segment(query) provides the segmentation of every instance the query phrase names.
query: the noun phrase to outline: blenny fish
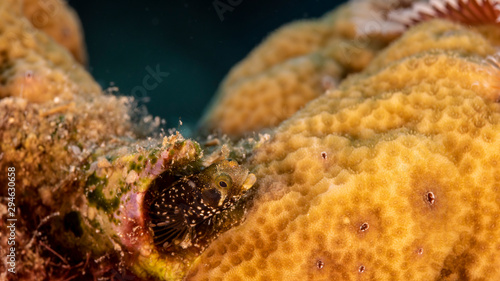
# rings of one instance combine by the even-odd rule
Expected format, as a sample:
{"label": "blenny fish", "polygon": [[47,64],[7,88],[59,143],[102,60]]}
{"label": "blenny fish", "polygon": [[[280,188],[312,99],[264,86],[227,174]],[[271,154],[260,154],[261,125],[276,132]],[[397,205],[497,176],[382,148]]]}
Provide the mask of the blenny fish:
{"label": "blenny fish", "polygon": [[182,177],[168,186],[158,186],[158,189],[150,202],[149,211],[150,222],[149,226],[153,234],[154,243],[158,248],[173,252],[191,247],[200,249],[219,233],[233,224],[230,214],[242,196],[247,191],[255,184],[256,176],[240,165],[233,159],[223,159],[196,173]]}

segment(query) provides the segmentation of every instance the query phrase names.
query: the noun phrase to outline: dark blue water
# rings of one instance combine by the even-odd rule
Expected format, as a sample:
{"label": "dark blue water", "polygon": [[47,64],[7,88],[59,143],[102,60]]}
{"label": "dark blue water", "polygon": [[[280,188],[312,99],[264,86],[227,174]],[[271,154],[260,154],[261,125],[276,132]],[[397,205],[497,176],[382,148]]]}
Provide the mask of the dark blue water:
{"label": "dark blue water", "polygon": [[[187,131],[194,126],[225,75],[231,67],[243,58],[272,31],[284,24],[299,19],[318,17],[337,6],[342,1],[328,0],[292,0],[268,1],[258,0],[176,1],[172,0],[128,1],[70,0],[69,2],[77,11],[82,21],[89,55],[89,71],[104,88],[114,85],[119,87],[120,94],[136,96],[147,107],[149,112],[166,120],[165,128],[178,127],[180,118],[183,124],[183,131]],[[225,4],[227,9],[223,14],[214,8],[214,3],[223,10]]]}

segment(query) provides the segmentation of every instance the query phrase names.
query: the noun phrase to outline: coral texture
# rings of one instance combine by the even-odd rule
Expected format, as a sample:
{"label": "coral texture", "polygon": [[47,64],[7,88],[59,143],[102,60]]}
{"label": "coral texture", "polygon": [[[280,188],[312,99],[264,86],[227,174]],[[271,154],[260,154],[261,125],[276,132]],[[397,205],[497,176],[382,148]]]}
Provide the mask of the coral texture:
{"label": "coral texture", "polygon": [[[41,280],[55,280],[76,279],[80,280],[111,279],[177,280],[182,278],[201,250],[221,232],[240,222],[245,210],[240,206],[246,197],[243,191],[236,192],[237,188],[250,189],[256,178],[235,161],[242,161],[254,145],[245,141],[246,147],[230,148],[226,142],[202,151],[198,143],[173,133],[166,138],[158,132],[159,118],[134,114],[133,99],[106,94],[65,47],[46,34],[44,28],[36,29],[25,16],[36,15],[37,11],[33,6],[40,4],[45,10],[50,2],[6,0],[0,2],[0,171],[15,170],[15,190],[0,189],[0,198],[11,198],[0,201],[0,228],[7,229],[7,218],[16,218],[15,250],[16,254],[15,269],[4,258],[0,264],[0,279],[33,280],[33,276]],[[146,199],[155,187],[161,193],[181,177],[186,178],[203,170],[203,183],[212,175],[220,175],[212,180],[222,186],[220,191],[212,190],[210,185],[204,185],[203,195],[206,201],[220,197],[216,210],[217,220],[203,221],[202,241],[191,247],[186,243],[175,250],[157,249],[153,237]],[[0,240],[0,254],[5,257],[10,252],[7,243],[10,237],[2,233]],[[68,14],[61,1],[51,6],[55,10],[53,16]],[[0,185],[6,186],[12,177],[0,172]],[[227,164],[203,169],[216,161]],[[132,117],[140,117],[141,123],[137,125],[131,122]],[[50,30],[59,28],[55,22],[46,26]],[[228,187],[235,184],[228,194],[223,185]],[[228,179],[224,171],[235,176]],[[230,156],[234,161],[221,161]],[[62,18],[59,23],[66,24]]]}
{"label": "coral texture", "polygon": [[74,99],[75,95],[91,97],[100,94],[101,89],[83,67],[76,63],[70,53],[41,31],[33,27],[29,21],[22,14],[22,1],[1,1],[0,6],[0,15],[2,19],[0,45],[0,72],[2,80],[0,84],[0,98],[11,96],[17,96],[25,98],[29,102],[61,101]]}
{"label": "coral texture", "polygon": [[385,46],[394,37],[390,35],[368,37],[357,35],[352,13],[348,6],[343,6],[317,20],[299,21],[285,26],[277,30],[242,61],[232,69],[221,85],[215,99],[199,125],[204,132],[218,132],[235,137],[240,137],[247,133],[273,127],[279,124],[301,108],[308,102],[318,97],[328,88],[334,88],[345,75],[363,69],[373,57],[375,52]]}
{"label": "coral texture", "polygon": [[[91,253],[111,255],[114,249],[108,238],[103,243],[85,232],[80,240],[57,247],[51,241],[66,242],[72,227],[78,231],[82,227],[95,235],[96,229],[84,224],[78,224],[80,216],[79,203],[85,204],[81,183],[85,183],[89,166],[97,157],[125,144],[131,144],[134,135],[130,121],[130,110],[129,99],[104,94],[99,86],[64,46],[60,45],[41,30],[34,28],[30,21],[23,16],[23,1],[5,0],[0,3],[0,169],[6,172],[8,167],[15,167],[15,203],[16,231],[17,267],[15,276],[8,276],[6,258],[0,265],[0,279],[14,277],[19,280],[31,280],[35,276],[40,279],[66,278],[77,263],[69,263],[92,257]],[[0,227],[6,230],[7,201],[3,199],[0,205]],[[0,238],[2,256],[7,256],[7,236],[3,234]],[[102,270],[101,277],[106,273],[106,265],[103,261],[90,272]],[[52,260],[54,253],[61,252],[63,264]],[[7,173],[0,173],[0,184],[7,186]],[[3,198],[7,198],[7,189],[2,187],[0,194]],[[47,225],[54,227],[54,233],[41,231],[47,229]],[[58,14],[66,13],[64,6],[58,6]],[[73,251],[75,245],[81,246],[78,251]]]}
{"label": "coral texture", "polygon": [[215,132],[237,137],[267,128],[273,128],[291,116],[308,102],[320,96],[325,90],[335,87],[346,75],[364,69],[377,52],[412,25],[433,18],[443,18],[485,29],[490,34],[489,39],[499,42],[500,38],[496,20],[500,14],[498,3],[492,0],[478,1],[430,1],[396,0],[387,1],[375,0],[354,0],[317,20],[301,21],[284,26],[275,32],[238,64],[233,68],[222,83],[212,104],[200,123],[201,130],[205,132]]}
{"label": "coral texture", "polygon": [[74,168],[92,153],[89,149],[114,140],[119,136],[132,135],[128,112],[127,99],[101,94],[102,90],[82,66],[77,63],[64,47],[59,45],[42,32],[32,27],[26,18],[22,17],[21,1],[1,1],[0,6],[0,90],[0,121],[2,168],[7,163],[17,163],[20,172],[19,176],[25,181],[25,185],[38,186],[42,185],[53,186],[71,174],[70,167]]}
{"label": "coral texture", "polygon": [[[451,4],[438,16],[447,20],[414,19],[408,24],[393,22],[389,15],[393,10],[414,12],[421,8],[408,1],[353,1],[318,20],[294,23],[277,31],[233,70],[221,86],[221,92],[203,124],[235,137],[268,127],[270,134],[233,143],[228,138],[210,139],[202,146],[177,134],[140,139],[132,123],[130,99],[106,94],[66,48],[50,37],[28,17],[38,14],[33,1],[0,0],[0,170],[16,168],[16,246],[19,252],[16,278],[23,280],[41,279],[248,280],[500,280],[500,151],[500,55],[496,53],[500,42],[500,34],[496,24],[471,25],[456,16],[481,2],[491,9],[494,1],[461,1],[457,9]],[[245,193],[234,202],[219,229],[208,226],[201,247],[180,242],[176,250],[155,246],[154,227],[168,222],[152,221],[150,211],[168,214],[156,197],[173,188],[212,181],[195,176],[215,176],[221,199],[230,176],[211,164],[234,158],[242,167],[228,161],[246,176]],[[0,228],[6,229],[7,205],[0,201]],[[159,122],[147,116],[145,125],[154,132]],[[4,259],[0,265],[0,279],[6,279],[8,265]],[[207,201],[224,203],[211,193],[205,194]],[[59,7],[61,15],[71,13],[58,4],[37,8]],[[192,217],[199,208],[181,206]],[[7,185],[7,173],[0,173],[0,184]],[[49,24],[46,32],[63,27]],[[6,245],[7,235],[1,235],[0,244]],[[438,0],[424,10],[439,7]],[[0,253],[5,258],[7,249],[1,246]],[[7,197],[5,189],[0,189],[0,197]],[[475,17],[482,13],[478,8],[471,15]],[[452,10],[453,18],[443,15]]]}
{"label": "coral texture", "polygon": [[486,59],[495,52],[495,46],[479,32],[449,22],[431,21],[412,28],[374,59],[365,72],[349,77],[341,84],[310,103],[277,128],[271,140],[256,150],[253,159],[259,187],[258,193],[244,223],[221,236],[206,250],[188,276],[188,280],[494,280],[500,279],[500,228],[499,165],[500,125],[498,77],[499,69],[494,58]]}
{"label": "coral texture", "polygon": [[53,38],[56,42],[60,44],[70,51],[76,60],[82,64],[87,63],[87,55],[80,22],[77,15],[69,5],[64,0],[23,0],[23,8],[24,16],[32,23],[33,27],[41,30]]}

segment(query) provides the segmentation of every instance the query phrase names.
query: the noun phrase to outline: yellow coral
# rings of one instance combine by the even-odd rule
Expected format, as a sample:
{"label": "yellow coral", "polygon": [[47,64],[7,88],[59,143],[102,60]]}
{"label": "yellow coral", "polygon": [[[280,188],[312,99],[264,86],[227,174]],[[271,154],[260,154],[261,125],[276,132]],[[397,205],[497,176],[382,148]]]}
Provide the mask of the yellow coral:
{"label": "yellow coral", "polygon": [[241,62],[232,69],[221,85],[216,98],[201,122],[202,129],[206,131],[216,131],[236,137],[240,137],[246,133],[273,127],[289,117],[307,103],[321,95],[326,89],[335,87],[342,77],[348,73],[361,70],[370,62],[375,52],[387,44],[394,37],[390,35],[369,38],[357,35],[349,6],[345,5],[317,20],[301,21],[284,26],[270,36]]}
{"label": "yellow coral", "polygon": [[9,0],[0,2],[0,16],[2,20],[0,24],[0,76],[1,80],[0,87],[0,98],[11,96],[25,97],[28,101],[41,103],[56,98],[60,100],[70,100],[76,95],[98,95],[101,91],[99,86],[79,63],[78,64],[67,50],[55,42],[44,33],[36,29],[23,15],[21,6],[22,2]]}
{"label": "yellow coral", "polygon": [[57,42],[68,49],[77,61],[83,64],[87,63],[87,56],[84,43],[83,34],[79,20],[76,14],[66,2],[61,0],[46,0],[42,1],[38,0],[23,0],[23,8],[24,16],[32,23],[34,27],[43,31],[50,36]]}
{"label": "yellow coral", "polygon": [[[117,136],[132,136],[130,121],[128,99],[102,94],[101,88],[64,47],[58,44],[45,33],[34,28],[28,20],[23,16],[22,7],[23,2],[15,0],[0,1],[0,164],[0,168],[5,168],[9,165],[15,165],[19,180],[17,191],[21,194],[28,187],[35,187],[30,192],[38,193],[44,204],[50,204],[53,198],[59,198],[84,161],[93,153],[89,148],[105,144],[111,149],[113,143],[118,144]],[[5,180],[5,175],[0,175],[0,181]]]}
{"label": "yellow coral", "polygon": [[[258,178],[259,191],[244,223],[224,234],[206,250],[188,276],[190,280],[316,280],[500,280],[500,249],[500,198],[498,194],[500,164],[500,107],[495,101],[498,96],[498,69],[484,60],[495,47],[479,33],[447,22],[433,21],[417,26],[377,57],[364,73],[350,77],[338,87],[313,101],[277,128],[271,141],[257,150],[252,161]],[[425,44],[416,38],[434,38],[433,44]]]}
{"label": "yellow coral", "polygon": [[[193,264],[185,279],[192,280],[471,280],[500,280],[500,228],[499,170],[500,166],[499,59],[493,55],[499,42],[498,31],[490,26],[467,27],[444,21],[434,21],[417,26],[377,54],[395,35],[366,34],[359,37],[352,10],[344,7],[316,22],[298,23],[275,34],[229,75],[221,88],[220,102],[208,116],[219,116],[206,123],[234,135],[277,124],[302,108],[273,131],[271,140],[258,146],[249,165],[258,178],[258,189],[242,224],[220,235]],[[44,34],[33,29],[28,20],[22,18],[21,5],[16,0],[4,0],[0,5],[0,169],[13,164],[18,172],[18,200],[29,201],[45,216],[51,210],[80,210],[90,220],[109,215],[89,205],[85,195],[79,193],[85,180],[82,164],[89,158],[117,146],[131,145],[146,154],[141,145],[133,142],[126,99],[102,95],[99,87],[66,50]],[[143,244],[132,244],[141,255],[127,251],[121,263],[141,276],[153,274],[158,278],[171,279],[184,275],[184,268],[191,266],[191,259],[181,260],[155,252],[140,229]],[[113,175],[103,177],[119,187],[120,181],[130,184],[139,180],[134,156],[125,156],[119,162],[97,161],[97,174],[108,168]],[[20,229],[18,240],[27,253],[20,259],[20,270],[30,279],[29,271],[51,275],[39,268],[42,263],[32,262],[39,256],[27,244],[29,232]],[[321,95],[323,75],[333,76],[326,84],[334,83],[344,75],[361,70]],[[250,127],[225,126],[227,116],[244,125],[249,111],[256,115]],[[188,152],[197,155],[201,152],[194,143]],[[300,40],[297,49],[289,48],[291,40]],[[95,184],[89,184],[90,193],[98,195]],[[134,214],[142,205],[138,208],[118,207]],[[110,224],[96,232],[111,233]],[[113,199],[111,189],[106,189],[106,199]],[[151,177],[140,183],[145,190]],[[228,116],[218,115],[218,110],[230,112]],[[116,174],[111,163],[123,172]],[[3,173],[0,182],[7,181]]]}
{"label": "yellow coral", "polygon": [[[36,29],[23,14],[23,1],[13,0],[2,0],[0,4],[0,170],[5,170],[9,167],[15,168],[15,199],[11,199],[17,209],[16,215],[17,223],[15,248],[23,254],[16,256],[16,274],[3,270],[0,274],[0,279],[33,280],[34,276],[39,279],[55,279],[67,273],[47,264],[39,238],[47,239],[50,235],[38,233],[42,224],[53,226],[60,235],[51,241],[45,240],[50,246],[56,248],[54,241],[63,245],[67,252],[58,251],[64,256],[71,252],[73,262],[79,251],[86,251],[87,258],[97,258],[104,250],[108,254],[115,250],[110,240],[99,240],[94,236],[109,229],[109,224],[71,241],[72,234],[60,223],[67,212],[80,211],[73,225],[77,227],[82,215],[89,219],[96,216],[95,208],[90,207],[81,187],[86,178],[84,174],[93,158],[120,145],[129,144],[134,135],[130,121],[130,107],[129,98],[103,94],[99,86],[86,71],[73,57],[65,47],[60,45],[41,30]],[[4,201],[0,206],[0,227],[6,227],[7,205]],[[7,184],[7,173],[0,173],[1,184]],[[1,235],[0,244],[7,245],[7,236]],[[1,246],[0,254],[6,257],[8,248]],[[7,196],[7,189],[2,189],[1,196]],[[84,250],[86,245],[91,246],[91,251]],[[1,268],[8,268],[4,261]]]}
{"label": "yellow coral", "polygon": [[[287,25],[275,32],[241,62],[232,69],[218,90],[216,99],[203,118],[200,127],[206,132],[214,131],[236,137],[267,128],[273,128],[291,116],[308,102],[321,95],[325,90],[336,86],[341,79],[351,73],[363,70],[378,51],[416,22],[436,17],[474,25],[471,29],[480,31],[484,38],[472,31],[461,29],[464,52],[490,53],[493,51],[475,40],[489,40],[496,45],[500,44],[500,32],[497,25],[487,23],[493,23],[500,13],[493,1],[457,1],[453,2],[437,1],[392,0],[388,1],[372,0],[354,0],[317,20],[301,21]],[[431,44],[437,48],[457,50],[458,37],[453,34],[451,41],[446,39],[455,28],[438,34],[440,42],[422,33],[417,34],[420,38],[410,38],[415,46],[400,41],[398,46],[392,46],[391,51],[398,48],[399,52],[389,51],[394,58],[379,56],[379,60],[389,60],[407,55]],[[372,64],[371,69],[377,69],[380,65]]]}

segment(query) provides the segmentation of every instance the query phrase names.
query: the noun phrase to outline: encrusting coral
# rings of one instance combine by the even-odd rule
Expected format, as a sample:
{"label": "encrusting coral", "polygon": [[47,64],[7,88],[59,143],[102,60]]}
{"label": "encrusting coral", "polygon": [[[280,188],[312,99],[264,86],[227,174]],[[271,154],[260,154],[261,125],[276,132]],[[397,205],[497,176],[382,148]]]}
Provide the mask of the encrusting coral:
{"label": "encrusting coral", "polygon": [[[7,218],[16,217],[16,278],[20,280],[31,280],[35,276],[40,279],[58,278],[68,273],[73,264],[67,260],[78,261],[82,257],[65,251],[62,265],[57,260],[54,266],[48,265],[53,261],[42,254],[52,248],[47,240],[49,233],[39,234],[40,227],[54,223],[69,212],[78,210],[72,204],[79,200],[82,189],[74,184],[85,179],[85,165],[95,157],[126,143],[131,143],[126,139],[134,136],[130,122],[130,103],[128,99],[102,94],[101,88],[65,48],[54,41],[41,30],[34,28],[28,19],[23,16],[23,1],[0,1],[0,169],[4,171],[14,166],[16,186],[14,200],[16,213],[7,210],[7,188],[1,188],[2,203],[0,209],[2,233],[6,228]],[[1,235],[1,255],[7,257],[7,235]],[[58,241],[67,241],[63,226],[55,232]],[[7,269],[6,259],[2,259],[1,279],[9,277]],[[1,186],[7,186],[7,173],[0,173]],[[82,251],[89,251],[95,244],[83,239],[86,243]],[[64,6],[59,6],[58,14],[66,13]]]}
{"label": "encrusting coral", "polygon": [[[169,280],[182,278],[193,260],[206,245],[222,231],[239,222],[243,214],[239,199],[244,195],[236,191],[241,186],[246,191],[255,181],[255,177],[233,159],[221,169],[220,165],[210,166],[213,162],[222,163],[221,158],[231,157],[239,161],[244,160],[243,152],[251,148],[233,147],[231,153],[226,143],[223,153],[212,147],[213,153],[203,152],[199,144],[176,133],[164,138],[158,132],[143,140],[137,136],[158,131],[159,119],[140,115],[142,128],[137,128],[131,121],[134,109],[133,99],[106,94],[63,45],[58,44],[41,29],[36,29],[24,15],[33,15],[26,8],[39,3],[8,0],[0,2],[0,170],[14,169],[14,177],[1,172],[0,181],[4,187],[10,179],[16,185],[13,190],[1,189],[0,216],[0,228],[7,229],[7,218],[17,218],[14,243],[16,261],[2,259],[0,279],[14,277],[18,280],[45,279],[49,280],[79,277],[84,279],[115,278],[123,273],[134,278]],[[217,217],[208,223],[210,232],[198,234],[193,246],[185,240],[180,250],[159,252],[155,246],[145,199],[152,192],[150,187],[169,188],[160,184],[203,171],[205,177],[220,170],[235,174],[229,179],[234,186],[229,195],[221,191],[219,206],[214,207]],[[216,198],[220,192],[203,185],[202,194],[206,200]],[[70,13],[61,2],[54,7],[61,16]],[[1,235],[0,243],[5,246],[12,236]],[[10,252],[9,248],[1,246],[0,252],[5,258]],[[253,146],[246,140],[247,147]]]}
{"label": "encrusting coral", "polygon": [[[427,7],[423,1],[352,1],[316,21],[294,23],[280,29],[229,74],[221,86],[221,95],[207,116],[215,116],[219,108],[238,115],[230,115],[242,128],[225,127],[223,118],[205,119],[207,129],[219,129],[234,138],[267,127],[269,133],[234,143],[226,137],[210,137],[203,145],[174,133],[141,139],[131,119],[132,100],[105,94],[70,53],[23,17],[21,2],[13,0],[0,1],[0,170],[16,167],[16,218],[17,279],[63,279],[224,280],[500,280],[500,152],[500,57],[497,53],[500,36],[492,13],[479,23],[457,15],[474,6],[474,16],[497,9],[496,1],[430,1]],[[182,225],[198,231],[197,235],[170,234],[180,226],[168,216],[184,213],[184,218],[200,218],[222,206],[224,217],[220,224]],[[278,97],[277,102],[289,102],[286,117],[269,110],[276,107],[271,97]],[[0,203],[0,227],[4,229],[8,214],[6,200]],[[401,13],[421,14],[423,8],[428,16],[401,23]],[[252,126],[243,126],[246,107],[257,115]],[[8,263],[2,262],[0,278],[8,277]],[[230,181],[238,182],[236,191],[223,191]],[[146,124],[152,132],[159,126],[157,120]],[[0,173],[0,184],[8,181],[6,173]],[[181,192],[192,187],[194,198]],[[259,121],[263,115],[275,121],[267,123]],[[6,245],[6,235],[0,237],[1,245]],[[434,7],[440,8],[441,13],[429,11]],[[6,256],[6,248],[1,247],[0,254]],[[203,206],[190,205],[193,199]]]}
{"label": "encrusting coral", "polygon": [[83,37],[82,29],[77,15],[65,1],[57,0],[23,0],[23,12],[25,17],[32,23],[33,27],[41,30],[53,38],[58,43],[62,45],[71,52],[75,59],[82,64],[86,64],[87,60],[87,55]]}
{"label": "encrusting coral", "polygon": [[244,223],[224,234],[210,245],[188,276],[189,280],[225,279],[232,280],[500,280],[499,260],[500,246],[499,148],[500,143],[499,66],[494,53],[497,46],[480,32],[488,28],[469,28],[445,21],[430,21],[412,28],[376,57],[364,72],[347,78],[337,88],[328,91],[277,127],[270,142],[256,149],[252,160],[258,179],[258,193]]}
{"label": "encrusting coral", "polygon": [[204,133],[217,132],[237,138],[249,133],[276,126],[301,108],[308,102],[316,98],[329,88],[335,88],[339,81],[348,74],[363,69],[378,51],[395,37],[389,34],[369,36],[357,36],[355,23],[352,19],[353,15],[348,4],[341,7],[317,20],[300,21],[284,26],[272,34],[243,60],[232,69],[222,83],[214,100],[200,123],[200,128]]}
{"label": "encrusting coral", "polygon": [[[218,152],[215,146],[213,153],[203,152],[199,144],[176,133],[164,138],[157,134],[143,140],[137,136],[158,131],[159,119],[148,116],[138,116],[143,120],[141,129],[131,122],[134,108],[132,99],[106,94],[70,53],[41,30],[35,29],[23,14],[23,1],[0,1],[0,96],[0,170],[15,169],[15,193],[2,188],[0,195],[4,198],[13,194],[14,198],[0,203],[0,227],[5,230],[7,218],[17,218],[15,241],[16,262],[8,263],[4,258],[0,266],[0,279],[11,278],[14,270],[17,280],[32,280],[33,276],[48,280],[72,278],[76,276],[84,279],[129,277],[134,278],[165,280],[182,278],[194,259],[218,234],[240,221],[244,212],[240,200],[241,194],[234,191],[219,201],[216,219],[211,219],[208,228],[189,241],[184,241],[178,249],[166,251],[155,246],[155,234],[150,228],[151,219],[147,216],[150,202],[145,202],[154,187],[160,190],[169,187],[164,184],[192,174],[210,174],[214,168],[203,169],[228,157],[241,161],[246,158],[240,155],[254,146],[246,140],[247,148],[224,145],[224,152]],[[249,170],[232,160],[226,169],[237,174],[231,178],[235,191]],[[242,183],[245,190],[251,187],[256,178],[250,174],[250,180]],[[7,187],[7,173],[0,173],[0,182]],[[1,245],[7,245],[9,236],[3,235],[0,239]],[[0,254],[5,257],[9,252],[8,247],[1,247]],[[211,198],[216,198],[218,191],[207,189]],[[17,207],[10,212],[11,205]]]}
{"label": "encrusting coral", "polygon": [[[1,109],[2,163],[17,162],[27,185],[39,186],[39,181],[45,181],[48,186],[56,184],[60,179],[60,174],[70,175],[69,168],[84,160],[91,153],[89,143],[97,147],[121,136],[132,135],[127,103],[127,99],[101,94],[101,88],[83,68],[80,64],[76,63],[69,52],[52,40],[44,33],[32,27],[25,17],[21,15],[21,1],[1,1],[0,6],[1,29],[0,44],[0,85]],[[47,157],[52,160],[42,164],[40,156]]]}
{"label": "encrusting coral", "polygon": [[[23,1],[1,1],[0,6],[2,19],[5,23],[2,27],[2,39],[0,43],[0,72],[2,76],[0,87],[0,97],[15,96],[24,97],[28,102],[63,101],[71,100],[76,96],[97,96],[101,91],[100,87],[85,70],[82,66],[75,62],[72,56],[68,51],[52,40],[43,32],[33,27],[29,21],[21,15]],[[64,14],[62,10],[55,15]]]}
{"label": "encrusting coral", "polygon": [[327,89],[334,87],[347,75],[364,69],[378,51],[411,26],[419,22],[435,18],[443,18],[487,29],[491,34],[490,39],[498,41],[500,37],[496,22],[500,15],[499,4],[494,1],[429,1],[393,0],[389,1],[375,0],[354,0],[317,20],[301,21],[284,26],[275,32],[230,71],[219,88],[216,97],[200,122],[200,130],[206,133],[215,132],[229,135],[236,138],[268,128],[273,128],[288,118],[310,101],[318,97]]}

